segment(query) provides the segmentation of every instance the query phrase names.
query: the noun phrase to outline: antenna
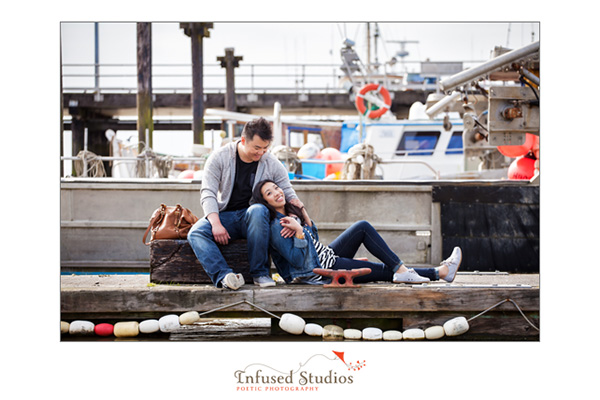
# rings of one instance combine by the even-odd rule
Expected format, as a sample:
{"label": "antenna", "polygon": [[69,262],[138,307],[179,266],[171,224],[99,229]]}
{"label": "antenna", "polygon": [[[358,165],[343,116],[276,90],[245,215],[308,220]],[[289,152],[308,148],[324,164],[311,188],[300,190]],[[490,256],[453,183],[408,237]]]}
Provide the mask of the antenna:
{"label": "antenna", "polygon": [[400,58],[401,63],[403,71],[406,71],[406,68],[404,64],[404,58],[410,54],[406,49],[406,44],[412,43],[416,44],[420,42],[416,41],[404,40],[389,40],[388,43],[399,43],[400,45],[400,50],[396,52],[395,56]]}

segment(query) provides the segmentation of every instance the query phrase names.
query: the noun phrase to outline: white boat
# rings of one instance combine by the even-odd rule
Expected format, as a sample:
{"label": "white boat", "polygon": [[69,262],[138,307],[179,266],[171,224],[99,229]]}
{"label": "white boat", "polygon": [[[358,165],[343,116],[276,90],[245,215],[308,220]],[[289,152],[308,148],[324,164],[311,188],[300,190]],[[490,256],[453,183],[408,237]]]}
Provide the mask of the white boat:
{"label": "white boat", "polygon": [[[345,154],[357,143],[365,143],[372,146],[375,154],[383,161],[378,164],[378,179],[391,180],[457,178],[499,178],[506,177],[506,160],[502,159],[500,163],[496,163],[497,168],[487,169],[483,167],[481,158],[465,152],[463,133],[464,129],[463,119],[455,112],[431,119],[423,113],[424,107],[421,103],[415,103],[411,109],[409,119],[399,120],[393,118],[362,122],[362,133],[360,122],[344,122],[342,129],[342,139],[340,151]],[[497,148],[490,146],[479,150],[494,152]],[[498,153],[495,157],[505,158]]]}

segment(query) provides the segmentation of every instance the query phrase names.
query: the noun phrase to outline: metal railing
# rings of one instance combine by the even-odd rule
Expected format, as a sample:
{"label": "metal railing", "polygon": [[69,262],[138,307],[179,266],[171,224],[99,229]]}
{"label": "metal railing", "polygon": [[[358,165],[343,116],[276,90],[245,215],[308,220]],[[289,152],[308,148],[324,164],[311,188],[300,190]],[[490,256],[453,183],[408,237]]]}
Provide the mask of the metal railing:
{"label": "metal railing", "polygon": [[[432,167],[430,164],[425,161],[419,160],[409,160],[391,159],[389,160],[380,160],[378,164],[419,164],[424,166],[432,172],[436,181],[440,179],[440,172]],[[329,160],[307,159],[302,159],[300,162],[310,164],[322,164],[326,165],[333,164],[341,164],[345,163],[345,160]]]}
{"label": "metal railing", "polygon": [[[107,161],[125,162],[127,164],[134,166],[141,162],[144,165],[142,178],[154,178],[154,171],[151,164],[158,158],[166,158],[159,155],[151,156],[149,153],[152,149],[148,147],[140,154],[136,156],[102,156],[93,154],[88,152],[88,128],[84,128],[84,139],[83,150],[80,156],[60,156],[61,162],[72,161],[82,161],[81,173],[77,176],[87,178],[92,170],[91,162],[100,161],[100,162]],[[199,165],[202,169],[206,161],[206,157],[191,157],[167,156],[170,161],[175,162],[189,162],[191,166]],[[148,138],[149,132],[146,128],[146,143],[148,143]]]}
{"label": "metal railing", "polygon": [[[313,93],[348,93],[348,89],[342,85],[344,74],[339,65],[333,64],[242,64],[235,70],[236,92],[241,93],[280,92]],[[64,63],[62,67],[62,86],[64,92],[85,92],[98,93],[119,92],[132,93],[137,91],[137,65],[133,63],[127,64]],[[153,64],[152,85],[153,93],[190,93],[192,88],[191,64]],[[205,93],[225,93],[225,69],[218,63],[204,64],[203,82]],[[433,90],[437,88],[437,84],[412,83],[396,78],[407,74],[388,71],[390,84],[394,87],[389,90]],[[414,62],[417,69],[421,62]]]}

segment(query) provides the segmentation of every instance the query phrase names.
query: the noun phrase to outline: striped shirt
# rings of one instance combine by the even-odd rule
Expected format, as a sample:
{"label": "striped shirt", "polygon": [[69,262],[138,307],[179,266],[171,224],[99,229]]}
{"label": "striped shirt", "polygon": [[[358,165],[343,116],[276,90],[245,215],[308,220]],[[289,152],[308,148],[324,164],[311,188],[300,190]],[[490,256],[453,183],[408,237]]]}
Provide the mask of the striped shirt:
{"label": "striped shirt", "polygon": [[319,261],[321,268],[331,269],[335,263],[338,257],[330,247],[324,245],[314,238],[308,229],[306,231],[311,238],[317,253]]}

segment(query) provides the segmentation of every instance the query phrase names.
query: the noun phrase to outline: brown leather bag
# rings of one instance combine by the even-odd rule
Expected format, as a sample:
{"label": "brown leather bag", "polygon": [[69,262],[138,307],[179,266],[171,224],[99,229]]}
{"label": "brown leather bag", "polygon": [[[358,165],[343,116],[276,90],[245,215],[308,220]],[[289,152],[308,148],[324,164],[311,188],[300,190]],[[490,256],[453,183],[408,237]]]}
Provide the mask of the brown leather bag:
{"label": "brown leather bag", "polygon": [[[187,239],[187,235],[190,229],[199,219],[189,209],[182,207],[179,203],[175,206],[167,206],[163,203],[159,208],[154,211],[142,240],[145,245],[149,245],[151,241],[162,239]],[[151,233],[149,242],[145,242],[149,231]]]}

